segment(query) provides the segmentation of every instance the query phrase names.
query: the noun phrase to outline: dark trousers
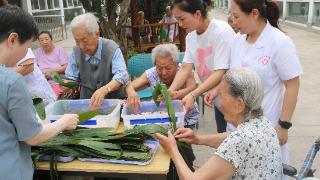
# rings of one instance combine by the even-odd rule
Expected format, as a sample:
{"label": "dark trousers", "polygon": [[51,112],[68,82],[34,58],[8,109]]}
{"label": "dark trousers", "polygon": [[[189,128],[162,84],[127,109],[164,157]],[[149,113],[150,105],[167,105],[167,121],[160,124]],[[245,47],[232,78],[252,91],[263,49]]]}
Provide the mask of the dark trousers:
{"label": "dark trousers", "polygon": [[[179,151],[181,154],[188,167],[190,168],[190,170],[194,172],[196,170],[193,167],[193,161],[195,160],[195,156],[192,149],[191,145],[189,145],[185,146],[179,147]],[[170,161],[169,171],[167,175],[167,180],[179,180],[179,177],[174,164],[173,161]]]}
{"label": "dark trousers", "polygon": [[224,116],[220,110],[218,108],[214,107],[215,113],[216,124],[217,128],[217,132],[220,133],[226,132],[226,129],[227,123],[224,118]]}

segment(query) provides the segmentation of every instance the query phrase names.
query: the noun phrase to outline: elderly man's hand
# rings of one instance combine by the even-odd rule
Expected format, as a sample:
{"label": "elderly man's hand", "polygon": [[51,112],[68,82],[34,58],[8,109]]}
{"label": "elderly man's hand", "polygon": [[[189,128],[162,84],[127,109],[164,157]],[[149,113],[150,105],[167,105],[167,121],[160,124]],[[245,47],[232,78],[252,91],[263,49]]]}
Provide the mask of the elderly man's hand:
{"label": "elderly man's hand", "polygon": [[135,114],[141,113],[140,112],[140,108],[139,110],[140,104],[140,99],[139,95],[135,92],[131,92],[133,93],[128,94],[127,102],[128,108],[133,109]]}
{"label": "elderly man's hand", "polygon": [[195,97],[193,96],[189,93],[189,94],[182,99],[182,104],[185,108],[187,111],[191,111],[194,107]]}
{"label": "elderly man's hand", "polygon": [[100,107],[104,100],[104,98],[108,93],[108,91],[104,86],[100,88],[95,91],[90,100],[89,108],[92,109],[96,109]]}
{"label": "elderly man's hand", "polygon": [[283,128],[282,129],[278,123],[275,127],[275,129],[277,133],[278,138],[281,146],[282,145],[283,145],[287,143],[288,137],[288,130]]}
{"label": "elderly man's hand", "polygon": [[162,135],[158,133],[155,134],[157,138],[158,138],[161,145],[169,154],[170,156],[174,153],[172,152],[178,151],[178,147],[177,146],[176,141],[172,133],[170,132],[172,131],[168,131],[168,137]]}
{"label": "elderly man's hand", "polygon": [[180,128],[176,130],[174,134],[173,134],[175,138],[179,139],[179,141],[184,142],[188,144],[198,144],[199,142],[198,136],[194,133],[192,129],[188,128]]}

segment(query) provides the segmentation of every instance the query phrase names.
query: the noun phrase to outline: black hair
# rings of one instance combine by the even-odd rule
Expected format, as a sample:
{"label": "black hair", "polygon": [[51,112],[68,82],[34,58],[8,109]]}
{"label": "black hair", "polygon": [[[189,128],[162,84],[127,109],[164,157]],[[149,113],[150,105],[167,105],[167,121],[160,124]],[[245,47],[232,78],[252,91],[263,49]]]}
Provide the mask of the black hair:
{"label": "black hair", "polygon": [[273,27],[275,27],[279,29],[278,22],[280,16],[280,12],[279,8],[275,2],[270,0],[234,0],[234,1],[240,8],[244,13],[249,14],[251,13],[253,9],[257,9],[260,13],[260,16],[263,18],[267,19]]}
{"label": "black hair", "polygon": [[9,6],[1,8],[0,9],[0,42],[2,42],[9,37],[10,33],[14,32],[18,34],[19,42],[22,44],[38,35],[38,30],[36,24],[31,15],[19,7],[17,6],[13,6],[9,5]]}
{"label": "black hair", "polygon": [[176,6],[177,7],[183,11],[193,14],[198,10],[200,11],[202,16],[205,18],[207,17],[207,12],[212,3],[211,4],[211,0],[174,0],[172,7]]}
{"label": "black hair", "polygon": [[48,34],[48,36],[49,36],[51,40],[53,40],[52,35],[49,31],[41,31],[38,36],[38,40],[41,34]]}

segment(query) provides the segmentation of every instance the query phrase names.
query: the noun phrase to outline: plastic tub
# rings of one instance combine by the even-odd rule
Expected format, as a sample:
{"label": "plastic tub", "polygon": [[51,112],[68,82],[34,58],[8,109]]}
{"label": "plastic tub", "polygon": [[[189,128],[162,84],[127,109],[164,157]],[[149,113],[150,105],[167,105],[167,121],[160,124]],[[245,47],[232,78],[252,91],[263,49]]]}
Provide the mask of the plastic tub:
{"label": "plastic tub", "polygon": [[[125,127],[129,129],[132,128],[137,125],[154,124],[159,124],[169,129],[171,128],[171,124],[170,119],[167,112],[166,105],[162,102],[158,108],[155,103],[152,101],[143,101],[142,103],[141,101],[140,109],[142,114],[134,114],[132,110],[127,107],[127,105],[124,105],[124,107],[122,111],[121,116],[123,119]],[[177,127],[184,127],[184,119],[185,113],[186,113],[184,109],[181,105],[181,101],[176,99],[173,103],[176,117],[177,124],[176,122]],[[160,112],[165,112],[163,113],[158,113]],[[145,113],[147,112],[148,114]]]}
{"label": "plastic tub", "polygon": [[[120,100],[114,99],[106,99],[103,103],[99,109],[99,115],[95,116],[89,120],[78,126],[85,127],[93,128],[106,127],[117,128],[119,124],[120,118]],[[51,104],[46,107],[46,118],[45,123],[51,123],[57,120],[64,114],[77,114],[88,111],[89,103],[90,99],[84,99],[80,100],[60,100],[55,102]]]}

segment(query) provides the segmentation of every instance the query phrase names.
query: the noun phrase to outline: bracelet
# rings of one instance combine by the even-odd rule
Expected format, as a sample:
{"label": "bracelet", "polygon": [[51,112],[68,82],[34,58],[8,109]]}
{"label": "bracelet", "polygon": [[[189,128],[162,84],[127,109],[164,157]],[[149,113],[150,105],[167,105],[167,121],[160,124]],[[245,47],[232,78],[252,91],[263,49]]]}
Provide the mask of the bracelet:
{"label": "bracelet", "polygon": [[194,92],[191,92],[190,95],[193,96],[194,102],[196,99],[196,95],[195,97]]}
{"label": "bracelet", "polygon": [[107,89],[108,93],[111,92],[111,88],[107,85],[109,84],[105,85],[105,86]]}
{"label": "bracelet", "polygon": [[35,64],[33,63],[30,63],[26,64],[22,64],[16,65],[20,67],[24,67],[29,66]]}

